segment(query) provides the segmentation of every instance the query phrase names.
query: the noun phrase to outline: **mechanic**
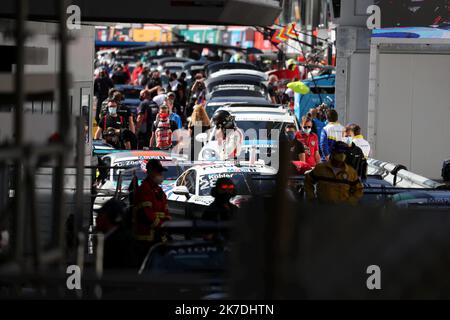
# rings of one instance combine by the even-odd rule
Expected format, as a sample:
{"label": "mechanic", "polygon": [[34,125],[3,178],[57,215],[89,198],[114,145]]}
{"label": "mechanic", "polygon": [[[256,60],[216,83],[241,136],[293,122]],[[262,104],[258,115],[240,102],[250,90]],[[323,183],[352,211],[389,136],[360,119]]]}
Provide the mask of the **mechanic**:
{"label": "mechanic", "polygon": [[291,123],[286,125],[285,132],[287,136],[289,144],[290,156],[291,161],[300,161],[305,162],[305,148],[302,142],[295,138],[297,133],[295,124]]}
{"label": "mechanic", "polygon": [[160,186],[164,179],[163,174],[167,169],[163,167],[160,161],[155,159],[149,159],[146,165],[147,177],[135,191],[132,215],[132,223],[134,236],[137,241],[137,245],[138,255],[141,262],[152,245],[158,242],[164,242],[168,240],[168,236],[160,232],[160,227],[162,223],[171,219],[168,209],[168,205],[167,198],[163,190]]}
{"label": "mechanic", "polygon": [[97,214],[96,221],[96,230],[104,234],[103,265],[104,269],[112,269],[135,268],[137,265],[135,254],[135,242],[131,233],[123,226],[123,220],[125,213],[125,203],[115,199],[109,199],[100,209],[96,210]]}
{"label": "mechanic", "polygon": [[338,114],[335,109],[330,109],[327,113],[327,118],[328,124],[323,128],[320,139],[320,147],[321,151],[322,161],[328,161],[330,156],[331,151],[335,143],[342,141],[344,137],[345,127],[338,123]]}
{"label": "mechanic", "polygon": [[105,141],[106,136],[104,135],[110,132],[109,128],[113,128],[116,136],[120,139],[121,143],[121,148],[131,150],[131,142],[132,138],[129,130],[122,130],[126,129],[124,120],[122,116],[118,116],[117,111],[117,103],[114,101],[109,101],[108,106],[108,115],[107,115],[101,119],[94,138],[99,140],[102,136]]}
{"label": "mechanic", "polygon": [[236,188],[234,182],[229,178],[218,178],[216,184],[211,190],[211,196],[214,197],[214,201],[210,205],[205,211],[202,216],[202,220],[219,221],[226,221],[230,220],[234,217],[236,212],[238,208],[230,202],[230,199],[236,196]]}
{"label": "mechanic", "polygon": [[312,129],[313,123],[311,119],[307,117],[302,117],[302,132],[298,132],[296,135],[296,139],[302,143],[305,149],[305,162],[313,167],[320,162],[319,145],[318,138],[316,134],[312,133]]}
{"label": "mechanic", "polygon": [[212,120],[216,128],[216,139],[218,143],[220,159],[223,160],[236,160],[240,154],[244,135],[242,131],[237,126],[235,122],[234,118],[228,111],[224,110],[218,110],[213,114]]}
{"label": "mechanic", "polygon": [[306,194],[308,200],[313,201],[317,200],[319,203],[332,204],[349,204],[356,205],[363,194],[363,186],[355,170],[350,166],[345,163],[346,158],[345,154],[349,147],[342,141],[334,143],[330,158],[327,162],[317,164],[315,168],[305,176],[305,182],[304,186]]}

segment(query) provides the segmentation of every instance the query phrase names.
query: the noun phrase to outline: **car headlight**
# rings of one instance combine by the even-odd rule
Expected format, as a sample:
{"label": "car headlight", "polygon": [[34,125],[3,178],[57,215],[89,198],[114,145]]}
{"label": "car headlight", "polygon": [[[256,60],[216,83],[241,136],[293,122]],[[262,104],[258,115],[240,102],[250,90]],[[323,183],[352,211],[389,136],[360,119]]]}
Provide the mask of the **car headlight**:
{"label": "car headlight", "polygon": [[202,151],[202,157],[204,160],[211,161],[218,160],[218,156],[216,151],[212,149],[206,149]]}

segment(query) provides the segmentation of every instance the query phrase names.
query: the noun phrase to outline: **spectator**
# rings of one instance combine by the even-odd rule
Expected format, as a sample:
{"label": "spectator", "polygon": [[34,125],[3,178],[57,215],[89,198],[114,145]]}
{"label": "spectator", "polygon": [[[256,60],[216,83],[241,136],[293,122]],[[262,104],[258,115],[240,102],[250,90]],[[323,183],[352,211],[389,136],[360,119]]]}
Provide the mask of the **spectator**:
{"label": "spectator", "polygon": [[325,127],[326,123],[326,114],[328,110],[328,107],[323,104],[314,109],[315,111],[315,118],[313,118],[313,122],[315,126],[317,132],[316,133],[319,139],[319,144],[320,142],[320,138],[322,134],[323,128]]}
{"label": "spectator", "polygon": [[103,67],[100,72],[98,77],[94,80],[94,94],[96,98],[97,102],[96,103],[96,113],[95,117],[97,124],[99,121],[101,108],[103,101],[104,101],[108,98],[109,92],[113,86],[114,86],[105,69]]}
{"label": "spectator", "polygon": [[150,70],[148,67],[144,67],[139,75],[137,84],[141,86],[146,87],[150,80]]}
{"label": "spectator", "polygon": [[328,123],[323,129],[320,140],[320,144],[322,159],[323,162],[329,160],[333,148],[336,143],[343,140],[345,129],[342,125],[338,123],[338,113],[334,109],[330,109],[327,113],[327,119]]}
{"label": "spectator", "polygon": [[123,117],[118,115],[117,111],[118,107],[116,101],[109,101],[108,106],[108,114],[101,119],[99,125],[95,134],[95,139],[105,138],[110,135],[112,129],[116,137],[120,139],[120,146],[124,149],[131,150],[131,144],[132,138],[129,130],[123,130],[126,129]]}
{"label": "spectator", "polygon": [[[147,84],[147,89],[151,89],[158,86],[161,87],[162,87],[162,81],[160,75],[161,74],[157,71],[153,71],[149,80]],[[152,98],[157,95],[157,93],[153,91]]]}
{"label": "spectator", "polygon": [[[139,78],[144,69],[143,66],[142,62],[138,62],[132,73],[131,80],[133,84],[138,85],[139,85]],[[149,70],[148,67],[147,70]]]}
{"label": "spectator", "polygon": [[138,115],[137,118],[137,128],[138,150],[149,146],[150,140],[152,133],[152,126],[156,118],[159,109],[157,104],[151,100],[151,94],[149,89],[143,89],[140,94],[140,98],[142,101],[139,106],[137,110]]}
{"label": "spectator", "polygon": [[297,133],[296,138],[304,145],[305,151],[305,162],[309,164],[312,168],[313,167],[320,162],[319,145],[318,138],[316,134],[312,132],[312,120],[303,116],[301,126],[302,124],[302,132]]}
{"label": "spectator", "polygon": [[[195,149],[201,150],[201,143],[196,141],[195,138],[196,134],[203,133],[210,129],[210,120],[203,105],[195,105],[188,127],[189,132],[191,139],[191,160],[197,160],[197,154],[195,154]],[[200,144],[200,146],[197,145]]]}
{"label": "spectator", "polygon": [[346,152],[346,163],[354,168],[358,174],[361,179],[367,179],[367,168],[368,166],[366,158],[361,148],[358,147],[352,140],[352,125],[346,127],[345,138],[344,138],[346,145],[347,143],[348,148]]}
{"label": "spectator", "polygon": [[350,125],[346,127],[346,135],[351,138],[351,141],[357,146],[361,149],[366,159],[370,156],[371,147],[368,141],[364,139],[363,135],[361,133],[361,129],[359,125],[355,124],[350,124]]}
{"label": "spectator", "polygon": [[195,81],[190,90],[190,93],[188,106],[186,112],[186,117],[188,117],[192,115],[194,105],[201,103],[202,97],[204,97],[204,95],[206,88],[204,82],[204,78],[202,74],[203,73],[197,73],[195,76]]}
{"label": "spectator", "polygon": [[123,66],[123,70],[127,75],[129,80],[128,83],[131,79],[131,74],[129,68],[129,64],[126,60],[126,62],[124,62]]}
{"label": "spectator", "polygon": [[166,105],[169,109],[169,117],[171,121],[175,121],[179,130],[180,129],[182,128],[182,122],[181,118],[178,114],[174,112],[175,94],[172,92],[171,92],[166,95],[165,103]]}
{"label": "spectator", "polygon": [[130,80],[130,78],[127,72],[125,71],[124,70],[122,65],[118,65],[115,69],[111,78],[114,85],[122,85],[127,84]]}
{"label": "spectator", "polygon": [[278,82],[278,78],[276,75],[272,75],[269,77],[268,86],[268,92],[272,103],[276,104],[277,102],[278,104],[277,95]]}
{"label": "spectator", "polygon": [[169,109],[165,104],[161,105],[159,113],[157,114],[155,122],[153,124],[152,131],[152,135],[150,141],[150,147],[155,147],[162,150],[167,150],[171,148],[173,143],[172,138],[173,138],[173,134],[178,128],[176,122],[169,119]]}
{"label": "spectator", "polygon": [[297,138],[296,140],[296,135],[297,133],[295,124],[292,124],[294,123],[286,125],[286,127],[285,132],[287,136],[289,144],[290,158],[291,161],[300,161],[305,162],[305,148],[303,144]]}

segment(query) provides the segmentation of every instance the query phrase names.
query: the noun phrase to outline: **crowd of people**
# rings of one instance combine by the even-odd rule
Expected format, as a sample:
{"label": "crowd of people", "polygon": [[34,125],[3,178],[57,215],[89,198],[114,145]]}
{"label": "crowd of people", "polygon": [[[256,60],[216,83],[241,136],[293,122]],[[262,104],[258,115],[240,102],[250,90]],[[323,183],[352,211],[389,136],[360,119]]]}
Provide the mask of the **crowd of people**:
{"label": "crowd of people", "polygon": [[[135,149],[156,148],[162,150],[173,149],[182,138],[176,133],[185,128],[189,135],[193,153],[195,143],[201,143],[194,138],[197,133],[209,131],[211,124],[216,128],[216,140],[224,145],[222,159],[236,159],[243,134],[228,111],[218,110],[210,120],[205,109],[205,75],[200,72],[194,76],[192,85],[188,88],[185,74],[178,75],[167,71],[162,74],[138,63],[131,73],[126,65],[116,67],[110,77],[106,70],[102,70],[95,80],[95,95],[97,99],[96,121],[98,125],[94,138],[103,140],[119,149]],[[361,133],[361,128],[358,124],[340,125],[336,110],[323,104],[311,109],[299,121],[300,131],[294,123],[284,126],[285,139],[289,146],[289,159],[296,173],[306,174],[303,188],[307,201],[331,204],[357,204],[363,194],[363,181],[366,177],[367,169],[367,159],[370,154],[370,146]],[[161,187],[164,168],[158,160],[150,160],[147,165],[147,178],[132,192],[131,209],[126,219],[108,213],[109,209],[118,211],[118,204],[107,203],[98,213],[98,229],[113,239],[105,242],[105,253],[114,256],[114,252],[106,248],[114,246],[117,239],[132,239],[134,255],[141,261],[152,245],[158,242],[165,241],[171,237],[160,230],[161,224],[171,219],[166,196]],[[219,179],[210,194],[216,199],[211,206],[204,212],[203,219],[218,221],[231,219],[237,209],[229,200],[236,194],[234,182],[229,179]],[[294,93],[273,75],[268,80],[268,93],[273,103],[286,105],[293,109]],[[140,103],[135,116],[123,105],[123,94],[113,87],[118,84],[130,84],[144,86],[140,94]],[[119,261],[112,258],[110,263],[115,266],[136,262],[128,256]],[[120,216],[127,214],[120,209]],[[191,160],[197,156],[191,152]]]}
{"label": "crowd of people", "polygon": [[[185,72],[178,75],[167,70],[162,74],[156,70],[151,70],[139,62],[130,74],[128,65],[117,65],[110,75],[107,69],[102,67],[96,76],[94,83],[94,94],[96,98],[96,112],[95,117],[97,128],[94,139],[101,139],[119,149],[137,149],[156,148],[164,150],[174,148],[179,140],[176,131],[180,129],[186,129],[192,135],[194,126],[200,126],[203,132],[209,124],[209,118],[204,110],[205,98],[204,74],[200,71],[195,75],[192,85],[188,87]],[[134,115],[123,103],[125,96],[114,86],[128,84],[144,87],[140,93],[140,103]]]}

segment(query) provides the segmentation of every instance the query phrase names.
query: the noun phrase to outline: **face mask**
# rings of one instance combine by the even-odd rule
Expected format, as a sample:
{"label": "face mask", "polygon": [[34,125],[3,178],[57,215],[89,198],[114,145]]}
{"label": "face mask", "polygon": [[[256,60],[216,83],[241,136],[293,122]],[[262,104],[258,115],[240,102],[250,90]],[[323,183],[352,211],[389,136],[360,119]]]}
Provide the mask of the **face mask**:
{"label": "face mask", "polygon": [[113,115],[117,114],[117,108],[113,107],[109,107],[108,110],[111,115]]}
{"label": "face mask", "polygon": [[287,131],[287,136],[290,141],[293,141],[295,138],[295,132],[289,131],[288,133]]}
{"label": "face mask", "polygon": [[303,129],[303,132],[307,134],[310,134],[311,132],[311,128],[307,128],[309,129]]}
{"label": "face mask", "polygon": [[333,159],[338,162],[344,162],[346,159],[346,154],[342,153],[337,153],[333,155]]}
{"label": "face mask", "polygon": [[352,143],[352,137],[346,137],[345,136],[344,141],[347,145],[351,145]]}

